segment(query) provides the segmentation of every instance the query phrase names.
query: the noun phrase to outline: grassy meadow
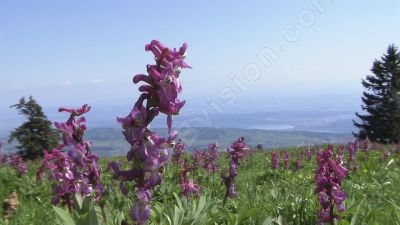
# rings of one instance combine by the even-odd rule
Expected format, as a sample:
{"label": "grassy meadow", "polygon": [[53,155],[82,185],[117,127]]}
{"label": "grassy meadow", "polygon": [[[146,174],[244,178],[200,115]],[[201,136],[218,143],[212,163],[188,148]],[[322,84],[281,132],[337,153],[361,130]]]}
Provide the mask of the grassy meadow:
{"label": "grassy meadow", "polygon": [[[233,199],[229,198],[223,207],[223,201],[225,193],[225,186],[221,184],[220,171],[210,175],[202,167],[188,175],[201,186],[201,198],[187,198],[181,195],[179,167],[170,162],[165,169],[163,183],[154,190],[149,224],[200,224],[317,224],[317,212],[320,206],[315,190],[315,179],[316,159],[315,154],[310,161],[303,157],[301,169],[297,169],[294,163],[300,156],[304,148],[274,149],[274,151],[288,151],[290,161],[289,168],[285,169],[281,158],[280,169],[274,170],[271,166],[271,151],[251,150],[248,158],[238,169],[239,174],[235,180],[238,196]],[[342,225],[351,224],[400,224],[400,172],[400,159],[395,146],[383,146],[375,145],[368,152],[358,151],[357,156],[358,169],[350,171],[342,186],[347,195],[345,212],[340,214],[342,219],[337,223]],[[50,202],[52,196],[51,183],[46,179],[42,181],[36,180],[36,172],[41,161],[33,161],[28,163],[28,173],[18,176],[13,168],[7,165],[0,166],[0,199],[5,199],[14,191],[18,194],[19,202],[17,213],[11,214],[8,224],[32,224],[36,225],[43,224],[49,225],[62,224],[84,224],[88,222],[79,223],[79,219],[68,220],[59,215],[68,212],[67,208],[60,206],[54,209]],[[105,188],[105,195],[95,204],[80,200],[80,205],[74,213],[80,214],[79,208],[90,207],[99,219],[93,220],[92,224],[121,224],[122,220],[130,221],[129,210],[135,200],[135,195],[132,190],[127,197],[123,196],[119,189],[119,181],[113,179],[111,173],[107,168],[107,163],[111,161],[125,161],[125,157],[101,158],[100,163],[102,170],[102,182]],[[227,156],[224,152],[220,154],[218,163],[222,171],[228,168]],[[91,215],[73,215],[72,218],[85,218]],[[391,153],[388,157],[384,157],[385,152]],[[324,146],[312,147],[317,150]],[[348,156],[346,151],[344,166]],[[0,224],[5,224],[4,220],[0,220]],[[189,153],[184,156],[190,158]],[[80,210],[85,214],[87,210]]]}

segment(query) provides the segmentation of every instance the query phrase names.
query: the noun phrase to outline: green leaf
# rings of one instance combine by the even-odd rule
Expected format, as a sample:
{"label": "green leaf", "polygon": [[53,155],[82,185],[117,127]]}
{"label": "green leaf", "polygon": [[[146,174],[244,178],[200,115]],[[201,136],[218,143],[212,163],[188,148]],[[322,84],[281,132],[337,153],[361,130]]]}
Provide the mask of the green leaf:
{"label": "green leaf", "polygon": [[180,208],[182,209],[183,208],[182,203],[182,202],[179,196],[174,192],[173,194],[176,200],[179,207]]}
{"label": "green leaf", "polygon": [[89,212],[89,225],[99,225],[99,220],[96,213],[95,209],[92,207]]}
{"label": "green leaf", "polygon": [[82,195],[79,193],[75,193],[74,198],[75,196],[75,201],[77,204],[80,210],[81,208],[82,210],[83,199]]}
{"label": "green leaf", "polygon": [[89,212],[91,204],[92,204],[92,199],[89,197],[85,197],[83,200],[82,206],[81,208],[82,212],[87,212],[85,213]]}
{"label": "green leaf", "polygon": [[67,225],[76,225],[73,219],[69,213],[65,210],[61,208],[54,206],[53,207],[53,208],[59,217],[64,223],[62,224]]}

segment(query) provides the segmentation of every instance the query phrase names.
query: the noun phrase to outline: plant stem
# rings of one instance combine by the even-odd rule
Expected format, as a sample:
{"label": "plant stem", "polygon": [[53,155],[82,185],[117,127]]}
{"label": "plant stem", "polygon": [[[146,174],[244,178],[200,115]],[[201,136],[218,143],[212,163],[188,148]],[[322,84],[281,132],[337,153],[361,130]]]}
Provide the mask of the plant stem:
{"label": "plant stem", "polygon": [[228,196],[228,191],[227,189],[223,202],[223,208],[226,204],[226,203]]}

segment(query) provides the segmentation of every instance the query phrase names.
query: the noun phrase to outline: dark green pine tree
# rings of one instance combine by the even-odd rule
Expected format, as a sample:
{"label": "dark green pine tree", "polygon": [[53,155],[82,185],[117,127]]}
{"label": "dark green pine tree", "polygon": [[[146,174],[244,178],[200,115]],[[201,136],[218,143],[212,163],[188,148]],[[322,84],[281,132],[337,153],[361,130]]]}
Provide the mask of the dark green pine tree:
{"label": "dark green pine tree", "polygon": [[43,156],[43,149],[50,150],[57,146],[59,138],[59,134],[56,130],[52,128],[52,124],[43,113],[42,108],[31,96],[27,102],[24,97],[20,99],[18,104],[12,105],[11,108],[15,108],[18,110],[19,114],[23,115],[28,119],[19,127],[10,133],[9,143],[14,140],[14,139],[18,141],[19,145],[17,148],[20,150],[19,153],[24,159],[34,159]]}
{"label": "dark green pine tree", "polygon": [[372,67],[371,71],[374,75],[369,75],[361,81],[363,86],[366,90],[363,92],[362,103],[363,101],[362,109],[366,111],[366,114],[362,115],[358,113],[355,115],[359,118],[359,122],[353,120],[353,124],[359,129],[358,133],[353,133],[354,136],[360,139],[368,138],[373,141],[383,143],[396,143],[400,142],[400,54],[398,49],[395,45],[390,45],[385,53],[380,60],[375,60]]}

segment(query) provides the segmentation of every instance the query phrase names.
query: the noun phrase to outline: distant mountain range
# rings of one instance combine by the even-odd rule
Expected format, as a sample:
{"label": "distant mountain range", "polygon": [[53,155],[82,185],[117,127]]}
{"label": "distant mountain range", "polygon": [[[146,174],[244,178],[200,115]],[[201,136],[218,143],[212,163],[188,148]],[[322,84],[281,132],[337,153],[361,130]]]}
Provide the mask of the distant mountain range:
{"label": "distant mountain range", "polygon": [[[352,122],[354,118],[354,111],[348,110],[287,110],[259,112],[251,112],[209,113],[209,111],[200,110],[183,113],[174,118],[174,127],[180,130],[180,136],[188,145],[188,149],[204,148],[210,143],[216,142],[220,144],[221,148],[225,148],[238,137],[245,136],[248,143],[252,146],[262,144],[264,148],[272,148],[276,147],[306,145],[331,142],[342,143],[352,139],[351,133],[354,129]],[[115,115],[125,116],[119,112],[127,110],[119,108],[105,108],[109,111],[99,111],[93,110],[86,115],[88,128],[87,139],[93,140],[93,150],[103,156],[120,155],[125,154],[129,147],[121,133],[121,126],[116,122]],[[23,119],[12,111],[0,117],[0,140],[6,141],[10,131],[21,124]],[[166,120],[165,116],[159,116],[152,123],[152,129],[165,134]],[[64,121],[66,115],[49,110],[48,116],[51,121]],[[15,151],[14,144],[5,144],[5,151]]]}

